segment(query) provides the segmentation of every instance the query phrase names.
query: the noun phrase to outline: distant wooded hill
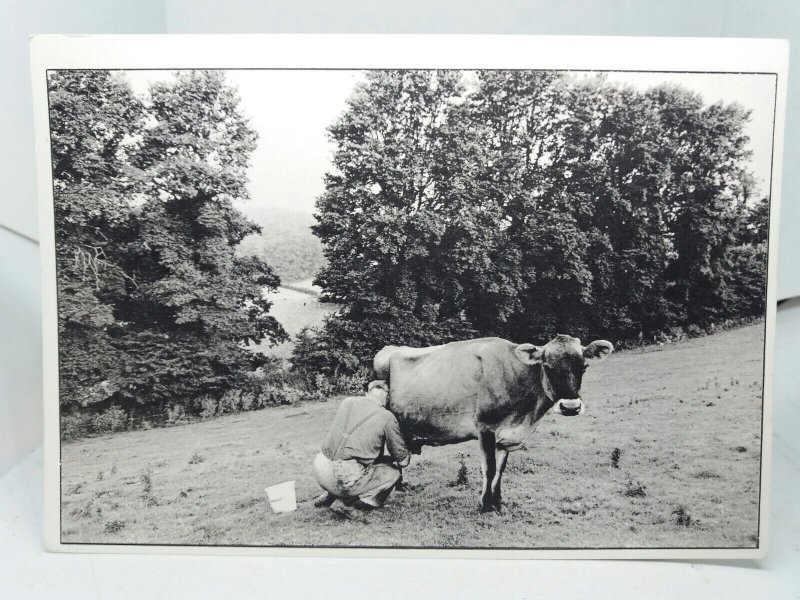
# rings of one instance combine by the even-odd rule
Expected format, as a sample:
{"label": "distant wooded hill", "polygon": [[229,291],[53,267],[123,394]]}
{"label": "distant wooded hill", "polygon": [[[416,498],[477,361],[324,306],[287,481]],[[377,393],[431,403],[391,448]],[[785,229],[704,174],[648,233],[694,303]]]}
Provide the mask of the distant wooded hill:
{"label": "distant wooded hill", "polygon": [[245,212],[263,228],[261,233],[248,236],[240,243],[239,252],[244,255],[256,256],[265,260],[280,278],[282,285],[314,277],[324,263],[321,243],[312,232],[310,228],[315,222],[314,216],[308,214],[282,210],[269,207],[247,206]]}

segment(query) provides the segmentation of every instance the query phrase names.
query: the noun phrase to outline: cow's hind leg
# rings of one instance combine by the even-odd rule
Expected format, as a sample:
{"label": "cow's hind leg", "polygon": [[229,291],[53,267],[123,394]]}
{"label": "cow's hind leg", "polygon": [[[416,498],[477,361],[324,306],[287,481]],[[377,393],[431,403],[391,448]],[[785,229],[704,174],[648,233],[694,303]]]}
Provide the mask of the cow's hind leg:
{"label": "cow's hind leg", "polygon": [[488,512],[494,510],[495,506],[492,496],[492,483],[495,477],[496,469],[495,446],[495,434],[491,431],[481,431],[479,437],[482,459],[483,485],[480,505],[479,508],[480,512]]}
{"label": "cow's hind leg", "polygon": [[509,453],[508,450],[498,448],[496,452],[496,472],[491,484],[491,491],[494,508],[500,513],[501,508],[501,480],[508,458]]}

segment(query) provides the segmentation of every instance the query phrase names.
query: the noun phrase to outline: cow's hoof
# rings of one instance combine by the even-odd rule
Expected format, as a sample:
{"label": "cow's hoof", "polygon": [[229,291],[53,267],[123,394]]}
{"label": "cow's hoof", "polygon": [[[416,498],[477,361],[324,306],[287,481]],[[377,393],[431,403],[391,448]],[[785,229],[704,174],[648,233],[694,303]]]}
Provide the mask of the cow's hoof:
{"label": "cow's hoof", "polygon": [[337,497],[332,494],[328,493],[323,493],[314,500],[313,506],[317,508],[324,508],[329,507],[336,501]]}
{"label": "cow's hoof", "polygon": [[501,513],[502,511],[502,502],[500,498],[496,497],[495,497],[492,503],[494,508],[496,512]]}
{"label": "cow's hoof", "polygon": [[479,504],[479,513],[483,514],[486,513],[493,512],[496,510],[494,506],[490,505]]}

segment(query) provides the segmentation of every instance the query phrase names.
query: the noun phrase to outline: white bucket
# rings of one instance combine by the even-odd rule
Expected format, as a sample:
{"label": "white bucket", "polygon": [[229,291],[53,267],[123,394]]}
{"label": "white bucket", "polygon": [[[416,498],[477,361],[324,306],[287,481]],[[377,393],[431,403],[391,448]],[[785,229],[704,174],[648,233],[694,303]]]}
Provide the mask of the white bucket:
{"label": "white bucket", "polygon": [[272,510],[276,513],[289,512],[296,510],[297,506],[295,492],[295,481],[292,480],[271,486],[266,488],[266,492],[271,505]]}

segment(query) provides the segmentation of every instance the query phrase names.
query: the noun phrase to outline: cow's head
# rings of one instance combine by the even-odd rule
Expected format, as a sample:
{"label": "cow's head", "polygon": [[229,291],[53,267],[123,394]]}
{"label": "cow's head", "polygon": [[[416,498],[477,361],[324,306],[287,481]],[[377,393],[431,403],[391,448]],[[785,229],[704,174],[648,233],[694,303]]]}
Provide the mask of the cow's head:
{"label": "cow's head", "polygon": [[613,351],[613,346],[610,342],[603,340],[592,341],[588,346],[582,346],[579,339],[566,335],[560,334],[544,346],[536,346],[532,344],[520,344],[515,349],[516,356],[523,362],[530,365],[541,364],[541,380],[545,393],[554,404],[556,413],[565,416],[577,416],[583,411],[583,403],[580,397],[582,377],[591,360],[602,360]]}

